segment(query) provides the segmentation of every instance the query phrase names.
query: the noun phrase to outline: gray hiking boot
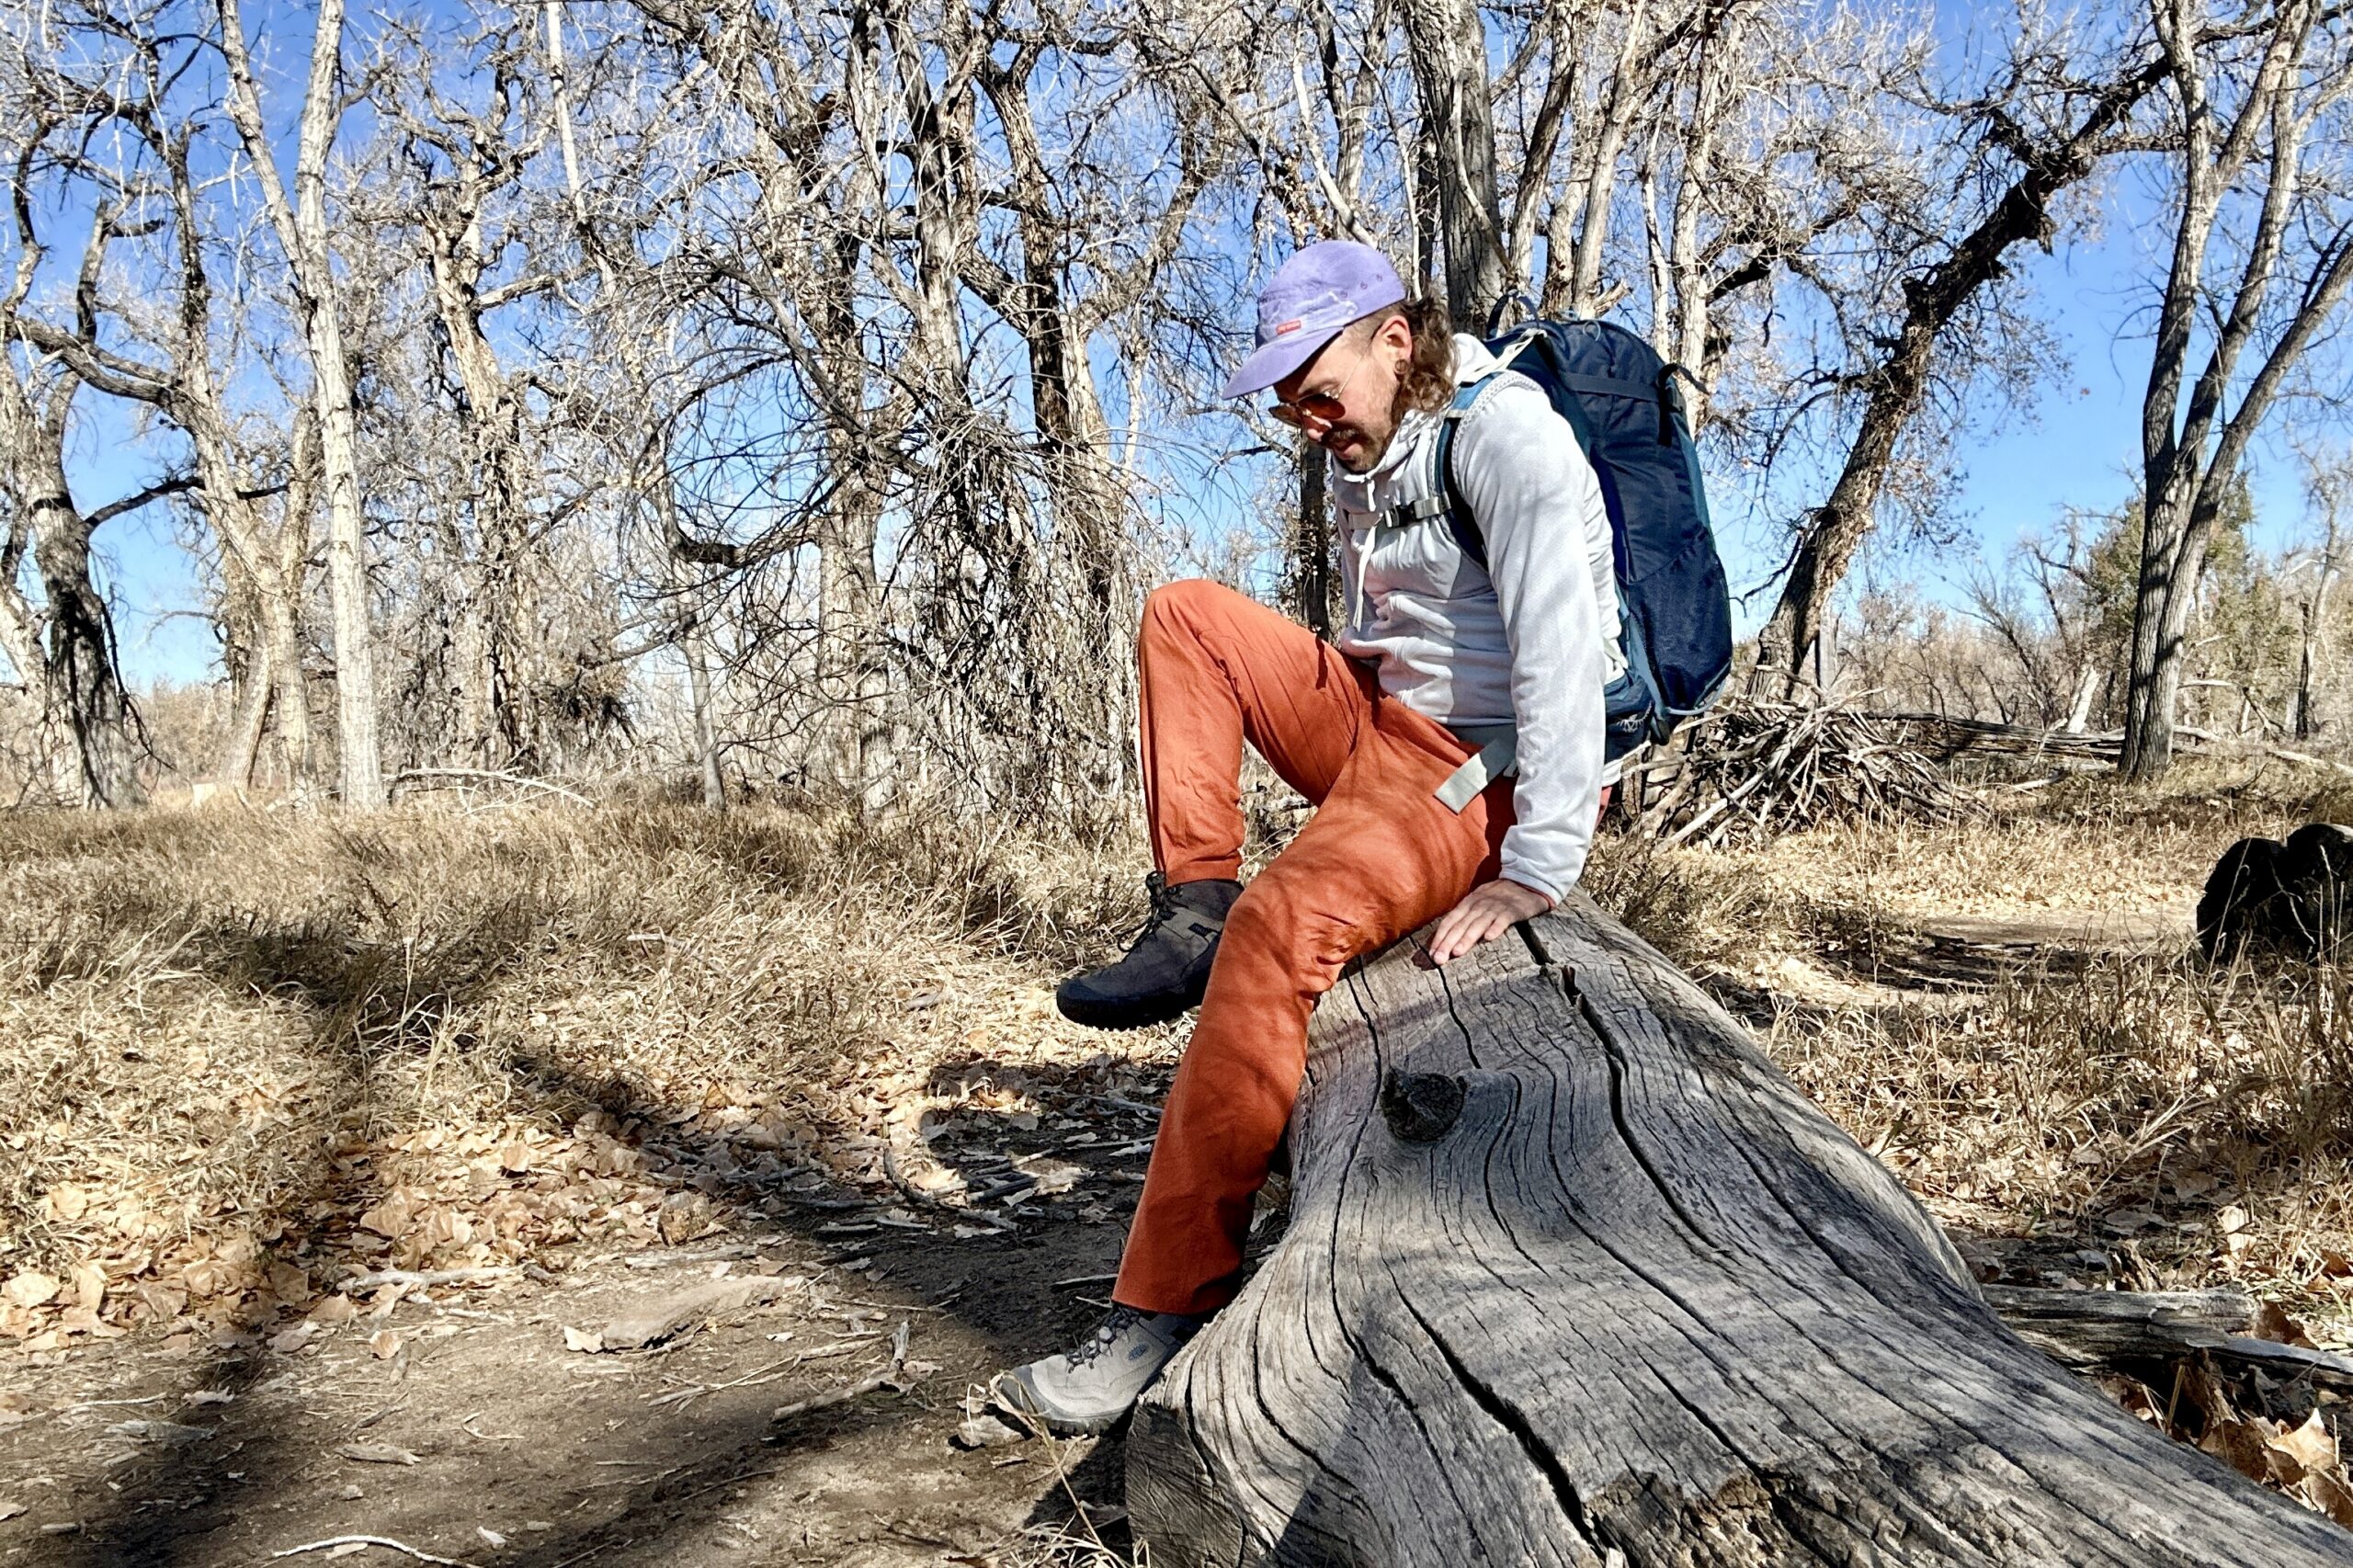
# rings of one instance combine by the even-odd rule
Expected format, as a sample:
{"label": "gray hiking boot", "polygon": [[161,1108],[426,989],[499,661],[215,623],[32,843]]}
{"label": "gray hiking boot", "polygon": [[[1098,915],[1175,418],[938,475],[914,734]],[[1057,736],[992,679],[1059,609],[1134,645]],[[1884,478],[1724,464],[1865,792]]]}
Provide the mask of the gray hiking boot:
{"label": "gray hiking boot", "polygon": [[1227,915],[1242,889],[1237,880],[1202,880],[1170,885],[1155,870],[1146,878],[1152,902],[1149,920],[1119,962],[1064,982],[1055,992],[1059,1009],[1073,1021],[1097,1028],[1125,1030],[1174,1019],[1200,1002]]}
{"label": "gray hiking boot", "polygon": [[1117,1304],[1091,1338],[1066,1354],[1052,1356],[1001,1374],[992,1387],[995,1397],[1016,1411],[1040,1421],[1057,1436],[1100,1434],[1127,1414],[1147,1386],[1208,1320],[1207,1316],[1147,1312]]}

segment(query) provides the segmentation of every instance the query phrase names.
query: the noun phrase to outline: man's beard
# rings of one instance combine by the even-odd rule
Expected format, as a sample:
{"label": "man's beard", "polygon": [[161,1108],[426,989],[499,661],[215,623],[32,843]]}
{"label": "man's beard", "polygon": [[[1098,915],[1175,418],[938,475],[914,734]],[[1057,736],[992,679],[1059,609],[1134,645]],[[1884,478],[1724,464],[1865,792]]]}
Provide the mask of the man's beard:
{"label": "man's beard", "polygon": [[1401,387],[1391,410],[1390,431],[1377,439],[1360,426],[1348,426],[1346,432],[1354,443],[1361,443],[1361,457],[1357,459],[1344,458],[1327,445],[1325,449],[1346,472],[1355,476],[1364,475],[1379,466],[1392,444],[1408,411],[1404,392]]}
{"label": "man's beard", "polygon": [[1360,476],[1378,467],[1393,437],[1375,441],[1363,430],[1350,430],[1352,456],[1346,456],[1327,446],[1326,449],[1343,470],[1352,475]]}

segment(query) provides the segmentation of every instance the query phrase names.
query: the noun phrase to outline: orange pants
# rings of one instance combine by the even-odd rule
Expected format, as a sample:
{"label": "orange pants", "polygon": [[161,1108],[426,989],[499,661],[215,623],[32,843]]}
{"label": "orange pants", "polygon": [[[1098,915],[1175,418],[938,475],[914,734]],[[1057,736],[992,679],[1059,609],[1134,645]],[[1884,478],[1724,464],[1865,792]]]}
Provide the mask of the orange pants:
{"label": "orange pants", "polygon": [[1498,870],[1500,839],[1512,820],[1512,780],[1497,779],[1458,815],[1433,793],[1472,752],[1443,727],[1380,692],[1370,665],[1348,659],[1302,628],[1229,588],[1197,579],[1160,588],[1146,602],[1140,640],[1142,754],[1154,858],[1169,883],[1237,876],[1245,831],[1237,785],[1245,740],[1319,811],[1246,889],[1231,910],[1190,1043],[1172,1085],[1112,1298],[1143,1311],[1207,1313],[1235,1295],[1249,1218],[1302,1081],[1310,1013],[1349,960],[1384,947],[1443,914]]}

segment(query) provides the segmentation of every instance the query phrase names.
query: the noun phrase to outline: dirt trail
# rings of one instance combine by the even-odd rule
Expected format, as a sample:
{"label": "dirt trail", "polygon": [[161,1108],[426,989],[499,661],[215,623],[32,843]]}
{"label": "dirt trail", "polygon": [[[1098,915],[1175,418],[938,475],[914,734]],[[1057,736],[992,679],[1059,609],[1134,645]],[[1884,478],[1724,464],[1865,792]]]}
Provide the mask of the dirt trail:
{"label": "dirt trail", "polygon": [[[63,1564],[256,1564],[305,1542],[367,1534],[485,1568],[557,1568],[567,1563],[888,1565],[1039,1561],[1058,1530],[1085,1537],[1056,1461],[1086,1503],[1117,1504],[1118,1456],[1084,1442],[961,1451],[950,1446],[968,1382],[1075,1338],[1100,1312],[1101,1283],[1063,1284],[1111,1270],[1124,1224],[1037,1211],[1017,1233],[961,1241],[926,1227],[872,1226],[836,1239],[806,1228],[718,1233],[680,1247],[579,1260],[543,1284],[515,1277],[486,1287],[438,1289],[284,1349],[256,1342],[209,1351],[165,1351],[136,1336],[89,1348],[61,1366],[8,1370],[14,1414],[0,1433],[0,1561]],[[566,1350],[566,1327],[594,1332],[713,1277],[757,1273],[798,1281],[770,1306],[734,1311],[675,1346],[617,1356]],[[775,1408],[856,1381],[887,1363],[892,1329],[910,1324],[908,1386],[778,1422]],[[402,1348],[380,1359],[368,1341],[389,1327]],[[389,1548],[355,1548],[369,1562],[408,1561]]]}

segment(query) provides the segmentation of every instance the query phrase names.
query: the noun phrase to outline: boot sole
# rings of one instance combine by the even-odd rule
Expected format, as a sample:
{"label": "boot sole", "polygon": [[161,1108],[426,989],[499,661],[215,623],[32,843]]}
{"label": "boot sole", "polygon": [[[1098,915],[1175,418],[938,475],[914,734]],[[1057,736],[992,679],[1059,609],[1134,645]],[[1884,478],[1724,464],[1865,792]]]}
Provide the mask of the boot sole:
{"label": "boot sole", "polygon": [[991,1401],[1025,1421],[1044,1428],[1051,1436],[1065,1437],[1105,1435],[1127,1421],[1134,1410],[1133,1403],[1108,1416],[1089,1420],[1050,1415],[1034,1408],[1025,1385],[1010,1374],[1001,1374],[989,1390]]}
{"label": "boot sole", "polygon": [[1170,998],[1151,1003],[1093,1003],[1056,994],[1056,1006],[1064,1017],[1082,1026],[1113,1031],[1130,1031],[1176,1020],[1199,1005],[1199,996]]}
{"label": "boot sole", "polygon": [[1025,1418],[1043,1426],[1053,1437],[1063,1437],[1102,1436],[1108,1434],[1130,1419],[1134,1410],[1131,1406],[1115,1416],[1097,1421],[1059,1420],[1035,1415],[1025,1415]]}

